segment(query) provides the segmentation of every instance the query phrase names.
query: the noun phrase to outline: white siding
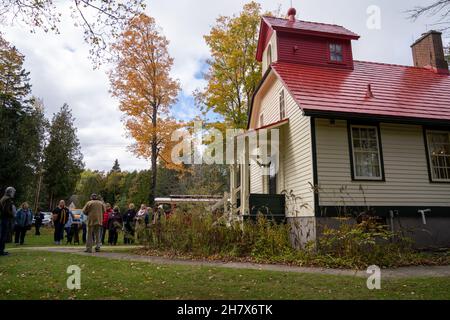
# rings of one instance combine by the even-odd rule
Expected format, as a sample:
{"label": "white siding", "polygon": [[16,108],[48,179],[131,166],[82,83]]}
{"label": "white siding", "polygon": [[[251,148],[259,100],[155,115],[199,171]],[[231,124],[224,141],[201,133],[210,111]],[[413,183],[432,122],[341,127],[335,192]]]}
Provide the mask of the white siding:
{"label": "white siding", "polygon": [[[286,117],[289,118],[289,125],[282,127],[280,134],[280,171],[278,175],[278,188],[279,192],[284,191],[288,193],[293,193],[298,199],[296,205],[293,200],[288,202],[289,209],[288,216],[310,216],[314,215],[314,195],[311,186],[313,182],[311,133],[310,118],[303,116],[300,108],[279,80],[275,79],[272,84],[265,88],[263,97],[257,100],[261,104],[254,106],[256,111],[253,115],[257,120],[262,112],[264,115],[265,126],[280,121],[279,102],[279,95],[281,90],[285,89],[285,95]],[[250,168],[250,193],[263,193],[268,191],[263,186],[264,178],[261,173],[262,169],[255,165]]]}
{"label": "white siding", "polygon": [[[317,119],[316,125],[318,172],[319,184],[321,188],[320,197],[320,206],[338,206],[344,204],[350,206],[361,206],[366,204],[372,206],[449,206],[450,202],[450,184],[438,184],[430,183],[422,127],[413,125],[389,124],[380,124],[382,147],[386,182],[353,182],[351,178],[350,158],[347,133],[347,121],[336,121],[335,125],[331,125],[329,120]],[[347,191],[339,191],[344,185]],[[364,192],[360,191],[360,186],[364,188]]]}
{"label": "white siding", "polygon": [[261,169],[258,165],[254,164],[250,166],[250,193],[256,194],[260,194],[264,193],[263,188],[263,177],[261,173]]}
{"label": "white siding", "polygon": [[311,131],[310,118],[303,115],[298,105],[288,93],[286,96],[286,112],[289,119],[289,126],[283,131],[285,145],[282,149],[282,153],[284,169],[284,190],[289,193],[293,193],[298,199],[296,203],[293,201],[288,202],[289,208],[288,216],[297,216],[301,217],[314,216],[314,193],[312,187],[314,183],[313,176],[312,151]]}
{"label": "white siding", "polygon": [[261,100],[261,105],[259,109],[259,113],[257,115],[257,119],[259,119],[262,112],[264,115],[264,125],[268,125],[280,121],[280,106],[279,104],[280,92],[283,88],[282,83],[277,79],[267,90],[264,96]]}
{"label": "white siding", "polygon": [[263,53],[262,62],[262,73],[264,74],[268,68],[267,59],[269,45],[271,46],[272,54],[272,61],[275,62],[278,60],[278,55],[277,42],[276,31],[274,31],[268,44]]}

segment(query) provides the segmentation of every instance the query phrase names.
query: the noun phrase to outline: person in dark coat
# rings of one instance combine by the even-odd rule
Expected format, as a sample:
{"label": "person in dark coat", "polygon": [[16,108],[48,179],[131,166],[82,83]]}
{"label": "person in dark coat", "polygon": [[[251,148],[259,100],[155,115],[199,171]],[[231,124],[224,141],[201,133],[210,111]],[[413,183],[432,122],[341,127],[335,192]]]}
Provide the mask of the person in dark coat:
{"label": "person in dark coat", "polygon": [[42,225],[43,221],[45,217],[40,208],[38,208],[38,209],[34,216],[35,222],[35,234],[36,236],[40,236],[40,229]]}
{"label": "person in dark coat", "polygon": [[124,244],[133,244],[134,240],[134,219],[136,215],[135,205],[132,202],[129,206],[129,208],[123,217],[124,242]]}
{"label": "person in dark coat", "polygon": [[102,238],[101,240],[103,245],[105,242],[106,232],[108,229],[108,223],[109,219],[113,212],[113,210],[110,204],[106,202],[105,207],[106,205],[106,210],[103,214],[102,233]]}
{"label": "person in dark coat", "polygon": [[0,256],[5,256],[9,254],[9,253],[5,251],[5,246],[9,236],[10,236],[16,211],[13,200],[15,196],[16,190],[12,187],[8,187],[5,191],[4,196],[0,200]]}
{"label": "person in dark coat", "polygon": [[31,229],[33,214],[29,207],[28,203],[26,202],[22,204],[20,209],[16,212],[14,229],[15,235],[14,239],[15,244],[18,244],[23,245],[25,240],[26,232]]}
{"label": "person in dark coat", "polygon": [[119,232],[122,228],[122,218],[120,212],[119,207],[115,206],[113,212],[108,221],[108,226],[109,234],[108,241],[109,245],[117,245],[118,239],[118,234]]}
{"label": "person in dark coat", "polygon": [[64,199],[63,201],[62,199],[59,203],[58,207],[53,210],[53,222],[55,231],[54,232],[54,240],[56,245],[60,245],[62,242],[64,238],[64,228],[66,224],[69,220],[70,210],[66,207]]}

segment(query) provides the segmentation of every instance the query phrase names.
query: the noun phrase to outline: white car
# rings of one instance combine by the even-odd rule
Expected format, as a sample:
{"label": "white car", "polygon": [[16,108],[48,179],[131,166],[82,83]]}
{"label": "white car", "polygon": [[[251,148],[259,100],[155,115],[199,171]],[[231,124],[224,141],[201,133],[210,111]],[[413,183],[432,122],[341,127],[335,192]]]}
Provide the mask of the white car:
{"label": "white car", "polygon": [[[41,212],[44,214],[44,218],[42,222],[42,226],[51,226],[52,224],[52,213],[50,212]],[[35,223],[35,219],[33,215],[33,217],[32,224],[34,225]]]}

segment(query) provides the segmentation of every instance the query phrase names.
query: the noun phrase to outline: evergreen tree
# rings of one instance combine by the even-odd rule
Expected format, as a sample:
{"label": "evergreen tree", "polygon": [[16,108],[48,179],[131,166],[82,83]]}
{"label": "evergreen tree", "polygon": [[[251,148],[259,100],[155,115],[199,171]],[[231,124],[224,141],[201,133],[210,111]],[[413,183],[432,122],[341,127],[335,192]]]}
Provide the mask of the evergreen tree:
{"label": "evergreen tree", "polygon": [[34,200],[35,176],[42,153],[44,135],[47,124],[44,114],[42,103],[35,99],[30,98],[31,86],[29,82],[29,73],[23,68],[24,56],[0,36],[0,192],[10,185],[16,187],[18,200],[21,201],[26,200],[30,202]]}
{"label": "evergreen tree", "polygon": [[49,142],[44,152],[44,182],[46,186],[49,198],[49,203],[52,208],[58,200],[69,198],[73,193],[83,168],[82,155],[79,142],[74,125],[74,120],[70,108],[65,103],[58,113],[54,114],[50,128],[49,135]]}
{"label": "evergreen tree", "polygon": [[116,159],[112,168],[111,172],[121,172],[120,164],[119,163],[118,159]]}

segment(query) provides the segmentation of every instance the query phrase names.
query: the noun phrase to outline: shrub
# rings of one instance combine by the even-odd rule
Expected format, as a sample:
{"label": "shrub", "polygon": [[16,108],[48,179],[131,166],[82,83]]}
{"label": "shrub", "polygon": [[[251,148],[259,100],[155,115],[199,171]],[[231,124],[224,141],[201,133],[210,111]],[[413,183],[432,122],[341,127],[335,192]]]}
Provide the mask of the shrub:
{"label": "shrub", "polygon": [[190,212],[181,212],[168,217],[149,227],[147,234],[142,235],[146,239],[141,243],[148,249],[166,250],[178,253],[189,254],[199,256],[246,257],[265,258],[282,254],[288,250],[292,250],[289,242],[287,226],[274,223],[261,216],[255,221],[247,221],[228,225],[220,216]]}
{"label": "shrub", "polygon": [[317,243],[317,256],[327,257],[329,261],[327,265],[343,266],[352,268],[357,267],[365,267],[371,265],[376,265],[386,267],[398,265],[399,261],[404,261],[406,257],[410,257],[414,252],[411,241],[398,234],[390,232],[387,227],[379,223],[372,217],[357,224],[341,223],[339,227],[334,229],[329,228],[325,228]]}
{"label": "shrub", "polygon": [[335,229],[326,228],[318,241],[310,244],[303,250],[297,250],[292,247],[289,236],[290,232],[289,225],[274,223],[261,216],[254,221],[250,220],[230,225],[220,216],[189,211],[177,213],[150,226],[143,234],[142,243],[150,253],[161,252],[184,256],[214,259],[228,259],[247,260],[263,263],[283,263],[304,266],[311,266],[341,268],[365,268],[371,265],[376,265],[380,267],[391,267],[424,264],[434,264],[439,260],[441,264],[450,260],[435,257],[431,260],[423,255],[417,253],[413,250],[411,241],[391,232],[384,226],[373,219],[367,219],[358,224],[342,223]]}

